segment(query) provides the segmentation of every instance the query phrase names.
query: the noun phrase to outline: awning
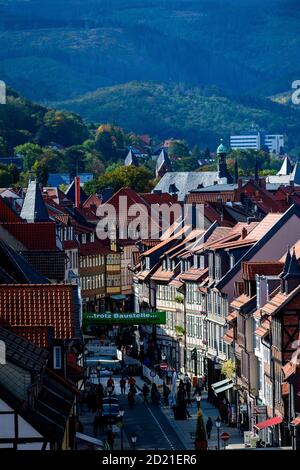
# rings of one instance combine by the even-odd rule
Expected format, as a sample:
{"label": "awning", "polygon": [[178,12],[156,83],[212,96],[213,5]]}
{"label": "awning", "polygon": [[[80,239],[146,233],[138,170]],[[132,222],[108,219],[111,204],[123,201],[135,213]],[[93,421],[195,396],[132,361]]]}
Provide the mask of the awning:
{"label": "awning", "polygon": [[111,295],[111,299],[119,301],[117,300],[126,300],[126,295],[120,294],[114,294],[116,295]]}
{"label": "awning", "polygon": [[259,431],[268,427],[276,425],[278,425],[284,420],[280,417],[277,416],[270,419],[257,423],[254,427],[257,431]]}
{"label": "awning", "polygon": [[230,389],[233,388],[233,381],[230,379],[226,379],[213,384],[211,386],[213,390],[216,395],[220,393]]}

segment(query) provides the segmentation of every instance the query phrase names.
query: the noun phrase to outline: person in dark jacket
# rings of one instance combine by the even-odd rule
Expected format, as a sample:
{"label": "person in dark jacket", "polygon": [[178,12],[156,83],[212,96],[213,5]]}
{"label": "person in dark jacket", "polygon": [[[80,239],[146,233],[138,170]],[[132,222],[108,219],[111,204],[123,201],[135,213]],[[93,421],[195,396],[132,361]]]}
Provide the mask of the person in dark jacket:
{"label": "person in dark jacket", "polygon": [[148,396],[150,391],[148,386],[146,385],[148,384],[144,384],[142,391],[143,396],[144,400],[144,403],[146,404],[150,403],[148,401]]}
{"label": "person in dark jacket", "polygon": [[213,422],[210,416],[207,421],[206,426],[207,438],[210,439],[211,437],[211,433],[213,425]]}

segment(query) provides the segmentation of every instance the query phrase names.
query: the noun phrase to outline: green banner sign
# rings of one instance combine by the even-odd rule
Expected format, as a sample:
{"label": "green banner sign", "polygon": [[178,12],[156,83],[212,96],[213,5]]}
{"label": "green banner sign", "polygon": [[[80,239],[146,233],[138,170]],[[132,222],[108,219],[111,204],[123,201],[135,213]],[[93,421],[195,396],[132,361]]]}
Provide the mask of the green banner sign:
{"label": "green banner sign", "polygon": [[112,313],[108,312],[102,313],[83,313],[83,326],[93,325],[116,324],[130,324],[134,325],[143,324],[166,324],[166,312],[158,311],[153,312],[133,313]]}

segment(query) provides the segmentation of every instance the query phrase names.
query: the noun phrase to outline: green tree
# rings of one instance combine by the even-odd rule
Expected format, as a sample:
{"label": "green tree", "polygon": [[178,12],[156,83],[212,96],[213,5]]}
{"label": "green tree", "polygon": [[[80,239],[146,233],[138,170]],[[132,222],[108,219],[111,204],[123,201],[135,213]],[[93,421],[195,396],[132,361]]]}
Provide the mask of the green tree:
{"label": "green tree", "polygon": [[123,166],[114,166],[114,167],[107,169],[105,173],[85,185],[84,189],[90,194],[97,192],[101,192],[105,187],[112,187],[114,191],[116,191],[123,187],[129,187],[138,192],[145,192],[149,191],[153,188],[152,175],[150,171],[144,167],[139,167],[131,166],[127,167]]}
{"label": "green tree", "polygon": [[37,138],[41,145],[46,145],[52,142],[67,147],[82,144],[89,136],[89,130],[81,118],[75,113],[50,110],[44,115],[43,123],[37,135]]}
{"label": "green tree", "polygon": [[174,157],[178,157],[185,158],[190,157],[190,150],[186,142],[184,141],[177,140],[173,140],[170,144],[168,149],[168,153],[170,158]]}
{"label": "green tree", "polygon": [[14,155],[19,155],[22,157],[23,161],[23,167],[24,171],[31,171],[33,165],[34,165],[35,161],[41,158],[43,151],[43,150],[39,145],[31,143],[25,143],[25,144],[15,147],[14,151]]}

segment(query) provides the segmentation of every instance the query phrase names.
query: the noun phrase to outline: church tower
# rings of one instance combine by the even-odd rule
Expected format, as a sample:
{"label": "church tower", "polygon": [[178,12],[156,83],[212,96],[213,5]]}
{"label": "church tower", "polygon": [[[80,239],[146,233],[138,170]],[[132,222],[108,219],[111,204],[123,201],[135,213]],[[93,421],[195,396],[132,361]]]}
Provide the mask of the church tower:
{"label": "church tower", "polygon": [[218,165],[218,174],[219,178],[227,178],[227,182],[228,184],[232,184],[233,183],[233,179],[230,173],[228,172],[226,160],[227,154],[227,149],[223,143],[223,139],[221,139],[221,143],[217,149]]}

